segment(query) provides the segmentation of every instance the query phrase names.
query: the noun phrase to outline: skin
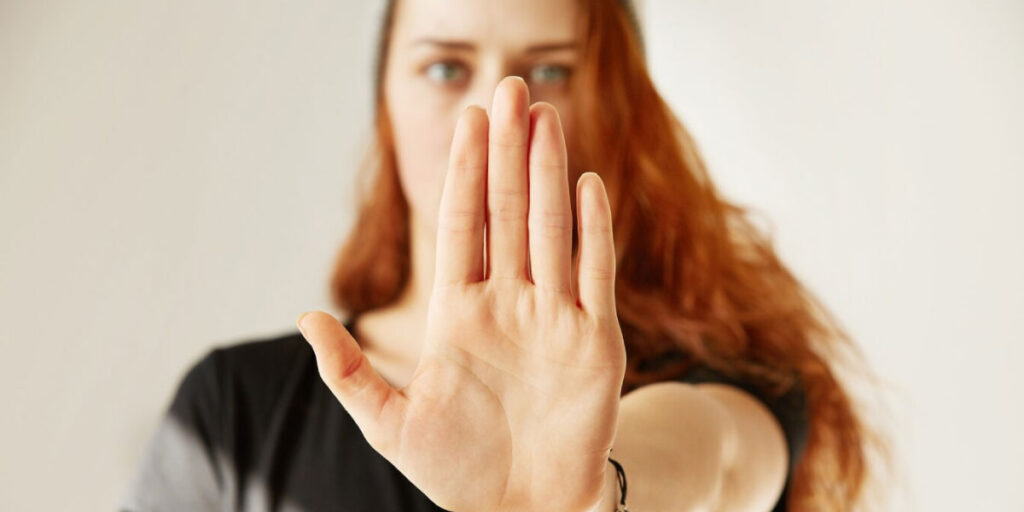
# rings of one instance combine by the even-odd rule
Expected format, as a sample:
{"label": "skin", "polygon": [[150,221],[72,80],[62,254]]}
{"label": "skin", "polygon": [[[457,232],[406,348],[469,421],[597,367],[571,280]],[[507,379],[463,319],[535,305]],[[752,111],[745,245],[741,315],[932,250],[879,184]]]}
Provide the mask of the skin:
{"label": "skin", "polygon": [[[629,483],[628,505],[635,510],[770,510],[785,481],[787,454],[781,428],[763,405],[745,392],[726,385],[653,384],[619,397],[626,357],[615,308],[615,255],[609,203],[598,174],[584,173],[571,191],[565,141],[573,128],[562,123],[574,107],[565,86],[576,60],[578,6],[571,0],[471,1],[454,8],[440,0],[403,0],[396,11],[384,88],[395,135],[401,181],[411,208],[413,271],[409,287],[393,306],[361,315],[352,334],[327,312],[313,311],[300,316],[298,326],[315,351],[321,377],[354,419],[370,444],[438,505],[450,510],[613,510],[618,492],[608,450],[625,466]],[[569,192],[576,193],[580,247],[576,262],[571,251],[572,211]]]}

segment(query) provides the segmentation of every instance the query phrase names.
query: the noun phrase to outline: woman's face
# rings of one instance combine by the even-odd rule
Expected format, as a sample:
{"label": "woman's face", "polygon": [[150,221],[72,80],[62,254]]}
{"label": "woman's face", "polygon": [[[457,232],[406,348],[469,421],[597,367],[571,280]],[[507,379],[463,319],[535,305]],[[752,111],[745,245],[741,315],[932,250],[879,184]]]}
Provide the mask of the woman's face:
{"label": "woman's face", "polygon": [[569,80],[576,67],[579,48],[577,0],[470,0],[455,2],[448,0],[401,0],[396,4],[384,80],[384,96],[389,110],[400,178],[415,221],[435,231],[437,211],[448,161],[448,154],[456,120],[466,106],[475,104],[489,110],[495,86],[504,76],[517,75],[525,79],[529,87],[532,102],[546,101],[558,108],[567,140],[571,140],[571,104],[569,96]]}

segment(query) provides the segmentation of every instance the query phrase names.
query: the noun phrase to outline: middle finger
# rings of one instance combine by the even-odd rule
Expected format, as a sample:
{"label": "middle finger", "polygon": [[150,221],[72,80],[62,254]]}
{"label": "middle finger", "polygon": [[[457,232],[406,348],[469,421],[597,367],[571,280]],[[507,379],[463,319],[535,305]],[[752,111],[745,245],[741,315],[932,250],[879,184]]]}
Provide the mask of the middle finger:
{"label": "middle finger", "polygon": [[487,276],[525,279],[527,270],[527,226],[528,200],[527,156],[529,133],[529,92],[525,81],[518,77],[505,77],[497,86],[493,100],[488,142],[487,205]]}

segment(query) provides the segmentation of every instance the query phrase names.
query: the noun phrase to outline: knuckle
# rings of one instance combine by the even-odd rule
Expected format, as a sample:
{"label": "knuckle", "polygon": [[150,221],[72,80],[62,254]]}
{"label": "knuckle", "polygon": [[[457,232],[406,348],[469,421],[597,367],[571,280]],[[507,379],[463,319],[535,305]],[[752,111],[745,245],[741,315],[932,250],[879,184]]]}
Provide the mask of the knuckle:
{"label": "knuckle", "polygon": [[549,172],[556,173],[565,172],[567,166],[566,162],[547,158],[535,157],[530,159],[529,166],[534,172],[545,173]]}
{"label": "knuckle", "polygon": [[527,193],[527,189],[514,186],[506,185],[501,186],[496,185],[489,186],[487,191],[489,204],[502,203],[509,203],[526,205]]}
{"label": "knuckle", "polygon": [[360,351],[359,351],[354,359],[348,362],[339,377],[339,379],[343,381],[348,380],[352,380],[363,367],[366,363],[365,355]]}
{"label": "knuckle", "polygon": [[596,281],[613,281],[615,278],[615,271],[613,267],[607,267],[591,265],[588,265],[581,267],[581,271],[586,277],[588,279]]}
{"label": "knuckle", "polygon": [[486,168],[485,164],[476,160],[467,157],[454,159],[448,164],[449,171],[457,175],[472,174],[481,171]]}
{"label": "knuckle", "polygon": [[484,220],[482,211],[476,210],[447,210],[439,217],[438,224],[438,229],[443,230],[444,232],[457,234],[470,232],[482,226]]}
{"label": "knuckle", "polygon": [[605,237],[609,237],[612,233],[612,229],[610,224],[604,221],[596,221],[593,219],[587,219],[587,221],[583,223],[581,228],[583,233],[587,235]]}
{"label": "knuckle", "polygon": [[525,194],[510,190],[494,190],[488,198],[487,210],[490,217],[494,219],[505,220],[524,218],[527,214],[528,208],[528,204],[525,198]]}
{"label": "knuckle", "polygon": [[531,212],[528,226],[531,233],[535,233],[546,237],[557,238],[565,237],[571,234],[572,224],[572,215],[560,212],[549,212]]}
{"label": "knuckle", "polygon": [[522,130],[516,129],[498,129],[489,140],[490,144],[497,149],[516,150],[525,150],[529,144],[526,135]]}
{"label": "knuckle", "polygon": [[535,289],[541,297],[550,301],[555,301],[571,294],[571,290],[568,286],[556,283],[542,282],[534,283]]}

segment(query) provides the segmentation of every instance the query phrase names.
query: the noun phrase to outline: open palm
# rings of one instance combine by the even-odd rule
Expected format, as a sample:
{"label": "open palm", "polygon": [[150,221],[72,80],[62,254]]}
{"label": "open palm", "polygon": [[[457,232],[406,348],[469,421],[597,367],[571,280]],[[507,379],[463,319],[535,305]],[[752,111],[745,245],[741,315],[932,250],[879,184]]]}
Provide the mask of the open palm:
{"label": "open palm", "polygon": [[586,172],[576,186],[580,245],[577,265],[572,262],[572,221],[564,137],[556,109],[542,102],[531,105],[524,81],[507,77],[496,88],[490,119],[480,107],[468,107],[457,122],[438,218],[436,269],[422,354],[411,381],[402,390],[391,387],[371,366],[348,331],[331,315],[316,311],[302,318],[302,331],[316,353],[320,375],[363,432],[369,443],[440,507],[461,512],[509,510],[588,510],[598,502],[609,466],[606,459],[613,442],[625,361],[623,341],[615,311],[614,288],[615,262],[609,203],[600,177]]}

